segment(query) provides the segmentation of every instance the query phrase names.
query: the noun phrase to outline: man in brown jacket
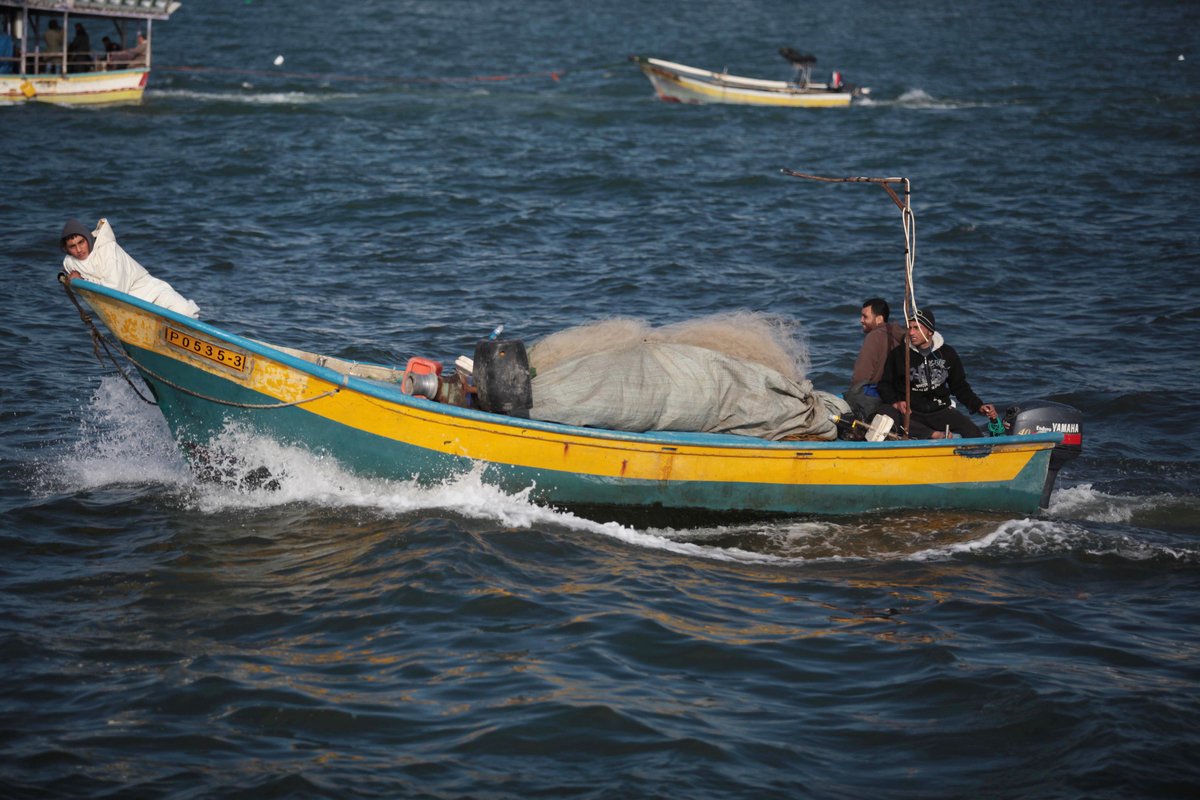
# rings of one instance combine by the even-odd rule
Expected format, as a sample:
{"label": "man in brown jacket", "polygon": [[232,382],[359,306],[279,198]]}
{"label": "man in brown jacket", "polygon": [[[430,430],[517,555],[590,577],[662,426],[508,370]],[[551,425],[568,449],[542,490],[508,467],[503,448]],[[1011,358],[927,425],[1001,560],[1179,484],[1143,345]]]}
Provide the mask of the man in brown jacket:
{"label": "man in brown jacket", "polygon": [[890,312],[889,304],[881,298],[870,298],[862,304],[860,321],[865,337],[854,366],[849,390],[844,394],[844,398],[859,419],[870,420],[877,411],[881,403],[876,386],[881,378],[888,353],[904,341],[905,333],[903,326],[888,321]]}

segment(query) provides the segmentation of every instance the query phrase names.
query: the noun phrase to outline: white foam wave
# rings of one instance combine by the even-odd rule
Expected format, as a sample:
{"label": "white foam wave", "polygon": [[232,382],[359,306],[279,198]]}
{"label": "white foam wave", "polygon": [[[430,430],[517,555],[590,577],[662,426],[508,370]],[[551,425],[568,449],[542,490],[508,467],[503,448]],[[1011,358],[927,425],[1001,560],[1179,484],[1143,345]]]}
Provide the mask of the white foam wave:
{"label": "white foam wave", "polygon": [[138,398],[121,377],[107,376],[100,382],[82,416],[79,438],[46,473],[47,482],[56,490],[87,490],[115,484],[140,484],[179,483],[189,479],[189,472],[170,434],[165,421],[157,409]]}
{"label": "white foam wave", "polygon": [[1018,554],[1023,555],[1043,554],[1073,550],[1078,542],[1088,535],[1087,531],[1073,524],[1041,519],[1022,519],[1006,521],[989,534],[974,540],[943,545],[913,553],[909,559],[921,561],[945,559],[959,554],[983,554],[997,556]]}
{"label": "white foam wave", "polygon": [[660,549],[685,555],[741,561],[778,560],[771,557],[729,548],[715,548],[674,540],[664,533],[638,530],[613,522],[595,522],[566,511],[535,504],[530,498],[532,486],[511,495],[485,482],[482,464],[432,487],[414,482],[365,477],[348,471],[333,458],[279,443],[231,424],[211,443],[209,460],[226,478],[222,483],[196,483],[193,493],[195,508],[208,514],[230,509],[262,508],[298,503],[315,504],[322,507],[369,509],[383,516],[396,516],[424,511],[448,511],[465,518],[498,523],[505,527],[529,529],[540,526],[555,526],[609,537],[638,546]]}
{"label": "white foam wave", "polygon": [[865,106],[889,106],[920,109],[941,110],[952,110],[990,107],[995,104],[935,98],[923,89],[916,88],[904,91],[896,99],[882,100],[878,98],[864,98],[858,102]]}
{"label": "white foam wave", "polygon": [[252,84],[243,84],[241,92],[230,91],[226,92],[167,89],[148,91],[147,94],[154,98],[165,97],[210,102],[223,102],[256,105],[290,105],[313,104],[353,97],[356,95],[345,93],[318,93],[294,91],[290,92],[256,92]]}
{"label": "white foam wave", "polygon": [[927,561],[945,560],[963,554],[991,557],[1019,557],[1023,558],[1072,553],[1093,557],[1112,556],[1131,561],[1143,561],[1163,557],[1189,563],[1200,563],[1200,551],[1194,547],[1183,547],[1115,532],[1095,531],[1074,522],[1044,518],[1012,520],[1003,523],[994,531],[976,540],[941,546],[911,554],[910,560]]}
{"label": "white foam wave", "polygon": [[1156,511],[1166,506],[1178,504],[1182,498],[1158,495],[1134,496],[1110,495],[1094,488],[1092,484],[1083,484],[1057,490],[1052,494],[1048,513],[1056,517],[1082,519],[1098,522],[1115,523],[1128,523],[1134,521],[1139,513]]}
{"label": "white foam wave", "polygon": [[642,531],[613,522],[595,522],[566,511],[538,505],[529,499],[533,486],[512,495],[484,482],[482,465],[435,486],[422,486],[414,482],[365,477],[346,470],[335,458],[280,443],[235,424],[228,425],[206,448],[205,471],[221,480],[201,480],[187,464],[158,409],[141,401],[119,376],[104,377],[84,413],[77,441],[51,465],[48,488],[53,491],[93,490],[109,486],[139,484],[169,487],[184,507],[206,515],[300,504],[331,508],[368,509],[384,517],[431,511],[449,512],[468,519],[487,521],[515,529],[554,526],[605,536],[637,546],[659,549],[683,555],[739,561],[779,561],[774,557],[728,548],[672,540],[670,532]]}

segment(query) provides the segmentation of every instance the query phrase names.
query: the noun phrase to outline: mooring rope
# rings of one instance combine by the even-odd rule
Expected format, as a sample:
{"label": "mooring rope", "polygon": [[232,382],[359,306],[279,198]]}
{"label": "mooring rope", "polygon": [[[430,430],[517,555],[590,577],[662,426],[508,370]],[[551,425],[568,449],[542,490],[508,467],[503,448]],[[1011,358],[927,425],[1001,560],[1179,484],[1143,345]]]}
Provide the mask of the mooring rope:
{"label": "mooring rope", "polygon": [[[156,380],[174,389],[192,397],[225,406],[256,410],[277,409],[306,404],[339,393],[342,387],[337,385],[332,389],[315,396],[294,401],[264,404],[241,403],[205,395],[177,384],[141,363],[122,348],[124,356],[142,372],[148,374]],[[70,287],[68,277],[61,272],[58,278],[86,326],[90,329],[94,352],[103,367],[104,361],[100,354],[100,346],[102,346],[110,361],[141,400],[152,405],[158,405],[158,403],[145,397],[125,372],[113,354],[105,337],[99,332],[90,316],[85,311]],[[348,381],[349,376],[345,376],[344,381]]]}
{"label": "mooring rope", "polygon": [[264,404],[241,403],[208,396],[183,387],[173,382],[142,364],[126,352],[126,357],[140,370],[148,374],[160,382],[176,390],[193,397],[221,405],[239,408],[256,410],[277,409],[306,404],[339,393],[342,387],[337,386],[330,390],[315,396],[294,401]]}
{"label": "mooring rope", "polygon": [[156,401],[146,398],[128,376],[113,354],[105,337],[99,332],[90,316],[83,309],[81,304],[70,287],[70,278],[64,273],[60,272],[57,276],[67,295],[76,308],[82,321],[90,331],[93,349],[99,363],[104,366],[105,362],[100,351],[102,346],[110,362],[139,398],[150,405],[157,405]]}

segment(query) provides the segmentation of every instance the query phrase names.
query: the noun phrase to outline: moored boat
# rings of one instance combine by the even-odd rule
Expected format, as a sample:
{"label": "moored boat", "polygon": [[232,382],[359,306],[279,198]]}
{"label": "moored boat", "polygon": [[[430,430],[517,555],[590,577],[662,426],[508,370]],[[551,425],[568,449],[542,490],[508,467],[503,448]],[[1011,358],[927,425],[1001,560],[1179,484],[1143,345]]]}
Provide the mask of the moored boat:
{"label": "moored boat", "polygon": [[629,58],[636,63],[652,84],[658,97],[664,101],[697,104],[716,103],[748,105],[816,108],[849,106],[854,98],[869,94],[869,89],[846,84],[839,72],[833,72],[828,82],[812,81],[812,68],[816,63],[816,57],[797,53],[789,48],[782,48],[780,52],[796,68],[792,81],[768,80],[732,75],[725,71],[717,72],[655,58],[634,55]]}
{"label": "moored boat", "polygon": [[[182,4],[175,0],[0,0],[0,103],[13,104],[36,102],[70,105],[137,103],[142,99],[151,69],[153,22],[168,19]],[[112,39],[113,50],[97,50],[90,40],[92,35]]]}

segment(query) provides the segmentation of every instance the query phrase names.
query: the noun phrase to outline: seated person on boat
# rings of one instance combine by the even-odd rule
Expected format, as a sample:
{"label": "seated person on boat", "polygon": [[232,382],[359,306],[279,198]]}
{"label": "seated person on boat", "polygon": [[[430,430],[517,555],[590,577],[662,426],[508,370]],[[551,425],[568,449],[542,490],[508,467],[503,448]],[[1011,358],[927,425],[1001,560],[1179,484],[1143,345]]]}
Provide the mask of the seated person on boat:
{"label": "seated person on boat", "polygon": [[859,420],[869,420],[876,414],[881,403],[878,388],[889,352],[904,341],[905,329],[895,322],[889,322],[890,305],[883,298],[872,298],[864,301],[861,308],[860,321],[864,339],[853,368],[850,387],[843,396]]}
{"label": "seated person on boat", "polygon": [[[898,426],[903,426],[906,411],[911,411],[908,432],[912,438],[944,438],[946,429],[965,438],[983,437],[983,433],[971,420],[952,406],[951,394],[972,411],[994,418],[997,414],[995,406],[985,403],[975,394],[967,380],[965,370],[957,353],[936,330],[933,311],[926,309],[917,312],[909,324],[907,342],[892,349],[888,355],[878,389],[883,404],[878,411],[894,419]],[[907,376],[910,386],[911,409],[905,399],[906,374],[905,370],[906,356],[909,364]]]}

